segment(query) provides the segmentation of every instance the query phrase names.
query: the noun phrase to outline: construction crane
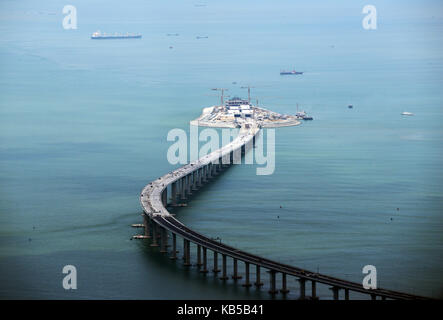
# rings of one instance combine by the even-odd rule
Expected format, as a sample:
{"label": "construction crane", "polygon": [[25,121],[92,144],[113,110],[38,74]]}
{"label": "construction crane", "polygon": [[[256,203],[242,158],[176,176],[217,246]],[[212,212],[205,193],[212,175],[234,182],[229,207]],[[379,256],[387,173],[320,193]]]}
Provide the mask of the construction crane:
{"label": "construction crane", "polygon": [[217,91],[221,91],[221,105],[223,108],[224,102],[224,91],[228,91],[228,89],[226,88],[213,88],[210,90]]}
{"label": "construction crane", "polygon": [[250,89],[252,88],[256,88],[251,86],[247,85],[249,86],[243,86],[240,88],[245,89],[247,88],[248,90],[248,102],[250,105]]}

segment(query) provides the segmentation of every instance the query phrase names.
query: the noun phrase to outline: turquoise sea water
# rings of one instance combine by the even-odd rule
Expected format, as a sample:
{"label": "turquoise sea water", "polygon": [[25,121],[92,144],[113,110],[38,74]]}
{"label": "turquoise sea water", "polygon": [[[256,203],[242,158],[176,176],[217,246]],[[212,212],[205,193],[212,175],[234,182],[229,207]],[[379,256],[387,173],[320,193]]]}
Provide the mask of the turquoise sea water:
{"label": "turquoise sea water", "polygon": [[[217,1],[198,8],[193,1],[143,2],[77,1],[78,30],[63,30],[63,2],[1,1],[0,10],[0,298],[197,299],[230,299],[269,298],[266,291],[247,290],[230,282],[223,284],[211,275],[205,277],[170,260],[142,242],[129,240],[137,231],[128,226],[141,221],[138,194],[145,184],[174,168],[166,160],[168,130],[175,128],[189,129],[188,122],[198,116],[202,108],[220,101],[211,87],[227,87],[229,96],[248,94],[239,86],[251,84],[260,104],[280,113],[295,113],[297,103],[316,119],[300,126],[276,129],[276,171],[270,176],[256,176],[254,166],[234,166],[198,193],[186,207],[175,211],[182,222],[201,232],[256,254],[323,273],[360,282],[364,264],[376,265],[380,287],[443,298],[443,214],[442,128],[443,112],[442,6],[436,1],[374,2],[378,11],[378,30],[368,31],[361,27],[363,1],[341,1],[320,7],[295,0],[269,3]],[[91,41],[90,34],[98,29],[105,32],[142,32],[142,40],[124,41]],[[65,291],[62,287],[62,266],[70,264],[77,266],[78,290]],[[280,77],[279,70],[294,68],[307,72],[301,77]],[[295,298],[298,284],[291,278],[289,298]],[[318,288],[322,298],[331,298],[328,288]],[[415,113],[414,117],[401,117],[403,110]]]}

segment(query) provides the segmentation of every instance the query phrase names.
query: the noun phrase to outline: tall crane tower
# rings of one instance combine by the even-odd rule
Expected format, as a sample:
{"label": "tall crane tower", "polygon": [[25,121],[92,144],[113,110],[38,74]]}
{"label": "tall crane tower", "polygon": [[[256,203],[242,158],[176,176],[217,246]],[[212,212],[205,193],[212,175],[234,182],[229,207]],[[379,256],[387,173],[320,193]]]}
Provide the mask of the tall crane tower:
{"label": "tall crane tower", "polygon": [[250,105],[250,89],[252,88],[256,88],[251,86],[247,85],[249,86],[244,86],[240,87],[243,89],[247,88],[248,90],[248,102]]}
{"label": "tall crane tower", "polygon": [[224,88],[214,88],[210,90],[217,91],[221,91],[221,105],[223,108],[224,102],[224,91],[228,91],[228,89]]}

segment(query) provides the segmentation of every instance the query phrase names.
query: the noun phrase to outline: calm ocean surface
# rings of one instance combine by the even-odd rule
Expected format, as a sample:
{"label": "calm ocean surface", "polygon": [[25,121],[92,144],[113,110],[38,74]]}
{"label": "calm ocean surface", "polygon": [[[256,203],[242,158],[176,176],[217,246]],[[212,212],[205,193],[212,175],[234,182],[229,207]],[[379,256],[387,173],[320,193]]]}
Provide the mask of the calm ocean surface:
{"label": "calm ocean surface", "polygon": [[[228,95],[248,96],[242,85],[253,85],[252,96],[263,106],[281,113],[296,113],[296,102],[315,119],[300,126],[276,129],[276,170],[272,176],[256,176],[254,166],[234,166],[196,195],[185,209],[175,210],[181,221],[200,232],[259,255],[361,283],[363,265],[376,265],[380,287],[443,298],[443,168],[443,74],[442,7],[437,1],[374,2],[378,11],[378,30],[368,31],[361,28],[363,1],[338,1],[320,8],[302,1],[286,1],[258,4],[254,1],[218,1],[199,8],[197,1],[167,1],[163,4],[149,1],[75,1],[78,15],[78,30],[63,30],[63,4],[58,1],[2,1],[0,5],[0,298],[79,299],[238,299],[269,298],[266,290],[245,289],[230,282],[223,284],[209,273],[205,278],[193,268],[185,269],[142,242],[129,240],[137,231],[129,225],[141,222],[139,194],[144,185],[176,167],[167,163],[167,132],[175,127],[189,130],[189,121],[197,117],[203,107],[216,104],[220,99],[210,87],[228,87]],[[89,34],[97,30],[108,32],[142,32],[142,40],[92,41]],[[69,264],[77,266],[79,289],[67,291],[62,288],[62,267]],[[280,68],[306,71],[302,77],[280,77]],[[291,278],[289,299],[296,298],[297,282]],[[327,287],[319,287],[320,298],[332,298]],[[401,117],[403,110],[415,113],[414,117]]]}

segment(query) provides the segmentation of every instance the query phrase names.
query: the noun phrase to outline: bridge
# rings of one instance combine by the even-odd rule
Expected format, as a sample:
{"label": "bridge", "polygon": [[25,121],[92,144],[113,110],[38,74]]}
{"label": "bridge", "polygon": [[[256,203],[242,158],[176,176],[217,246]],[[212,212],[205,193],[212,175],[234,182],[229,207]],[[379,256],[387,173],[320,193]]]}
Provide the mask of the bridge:
{"label": "bridge", "polygon": [[[233,273],[232,278],[236,281],[244,277],[243,287],[249,287],[253,285],[260,287],[264,284],[261,280],[262,269],[267,270],[269,275],[269,294],[274,295],[280,292],[284,294],[288,293],[287,278],[292,277],[298,280],[300,290],[299,295],[300,299],[318,299],[317,292],[317,284],[329,285],[334,300],[339,300],[341,291],[344,299],[349,300],[351,291],[369,295],[373,300],[380,299],[410,300],[427,298],[405,293],[380,288],[374,289],[365,289],[362,284],[333,277],[278,262],[243,251],[225,244],[194,231],[183,224],[167,211],[167,206],[179,206],[179,200],[183,201],[214,177],[233,164],[255,144],[255,140],[260,131],[260,124],[255,123],[247,125],[243,125],[235,139],[221,148],[197,160],[183,166],[161,177],[145,186],[140,195],[140,199],[143,210],[143,225],[134,225],[144,227],[144,235],[134,236],[139,239],[150,239],[152,247],[159,247],[161,253],[167,253],[170,247],[170,259],[177,259],[177,235],[183,239],[183,261],[185,266],[191,266],[191,244],[196,247],[197,265],[201,273],[221,273],[220,279],[225,281],[229,278],[227,272],[227,258],[232,260]],[[208,255],[211,251],[213,255],[212,270],[208,270]],[[250,275],[250,268],[255,266],[255,279],[252,284]],[[239,261],[245,266],[243,276],[239,272]],[[310,296],[306,294],[306,284],[310,284]],[[277,275],[282,278],[277,289]],[[217,260],[221,257],[221,270]]]}

